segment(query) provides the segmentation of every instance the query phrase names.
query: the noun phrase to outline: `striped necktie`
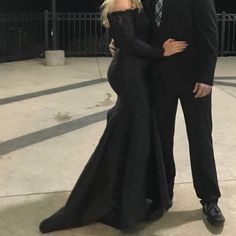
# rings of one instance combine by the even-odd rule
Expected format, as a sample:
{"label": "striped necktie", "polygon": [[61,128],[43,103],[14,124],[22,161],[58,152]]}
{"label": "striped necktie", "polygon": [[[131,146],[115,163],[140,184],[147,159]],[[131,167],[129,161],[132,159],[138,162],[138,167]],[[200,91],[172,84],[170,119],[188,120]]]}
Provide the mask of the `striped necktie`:
{"label": "striped necktie", "polygon": [[159,27],[161,22],[162,14],[163,0],[156,0],[155,13],[155,20],[158,27]]}

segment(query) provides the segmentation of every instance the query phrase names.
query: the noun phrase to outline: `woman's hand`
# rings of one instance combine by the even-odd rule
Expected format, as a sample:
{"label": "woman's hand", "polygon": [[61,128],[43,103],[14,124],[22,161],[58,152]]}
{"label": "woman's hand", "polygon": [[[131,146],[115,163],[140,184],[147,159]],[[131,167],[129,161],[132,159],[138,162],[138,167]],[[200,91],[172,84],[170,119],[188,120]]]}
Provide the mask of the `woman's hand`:
{"label": "woman's hand", "polygon": [[114,39],[112,39],[109,45],[109,49],[112,56],[113,57],[114,57],[116,49],[115,43]]}
{"label": "woman's hand", "polygon": [[168,39],[168,40],[164,42],[163,46],[164,50],[164,55],[165,57],[173,55],[184,51],[188,46],[187,42],[185,41],[177,41],[173,39]]}

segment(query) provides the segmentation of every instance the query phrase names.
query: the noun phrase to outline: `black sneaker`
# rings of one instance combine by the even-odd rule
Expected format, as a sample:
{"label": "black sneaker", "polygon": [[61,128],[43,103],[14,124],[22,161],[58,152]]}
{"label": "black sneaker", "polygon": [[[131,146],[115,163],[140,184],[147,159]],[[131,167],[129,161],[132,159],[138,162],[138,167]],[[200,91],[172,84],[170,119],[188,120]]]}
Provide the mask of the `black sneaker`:
{"label": "black sneaker", "polygon": [[212,202],[208,203],[204,203],[203,206],[203,212],[207,217],[208,222],[212,225],[215,226],[222,226],[224,224],[225,220],[225,218],[222,213],[220,209],[216,203]]}

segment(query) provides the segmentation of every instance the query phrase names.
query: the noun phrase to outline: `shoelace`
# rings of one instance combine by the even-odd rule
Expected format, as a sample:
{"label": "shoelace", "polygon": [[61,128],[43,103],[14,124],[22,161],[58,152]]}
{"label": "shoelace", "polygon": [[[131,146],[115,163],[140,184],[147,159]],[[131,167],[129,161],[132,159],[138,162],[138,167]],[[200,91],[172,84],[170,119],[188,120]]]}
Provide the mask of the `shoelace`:
{"label": "shoelace", "polygon": [[212,203],[210,203],[207,207],[212,215],[217,215],[221,213],[221,212],[217,205]]}

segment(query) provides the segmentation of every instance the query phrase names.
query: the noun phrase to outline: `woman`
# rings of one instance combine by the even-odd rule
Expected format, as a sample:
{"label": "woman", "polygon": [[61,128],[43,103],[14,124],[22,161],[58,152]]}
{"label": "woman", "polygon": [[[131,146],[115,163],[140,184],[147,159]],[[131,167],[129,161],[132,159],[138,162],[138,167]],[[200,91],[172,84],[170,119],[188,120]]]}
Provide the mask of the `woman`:
{"label": "woman", "polygon": [[170,203],[166,183],[159,137],[154,115],[150,108],[148,93],[146,86],[148,60],[164,60],[164,56],[169,56],[183,51],[187,46],[185,42],[176,42],[170,39],[164,43],[163,47],[155,48],[148,45],[149,21],[143,10],[141,3],[137,0],[105,0],[103,7],[103,21],[105,26],[109,26],[113,37],[118,48],[108,71],[108,81],[118,96],[117,104],[108,112],[107,126],[95,151],[82,172],[65,206],[53,215],[41,223],[40,229],[43,233],[85,225],[95,222],[100,222],[124,230],[148,219],[161,216],[164,211],[170,207]]}

